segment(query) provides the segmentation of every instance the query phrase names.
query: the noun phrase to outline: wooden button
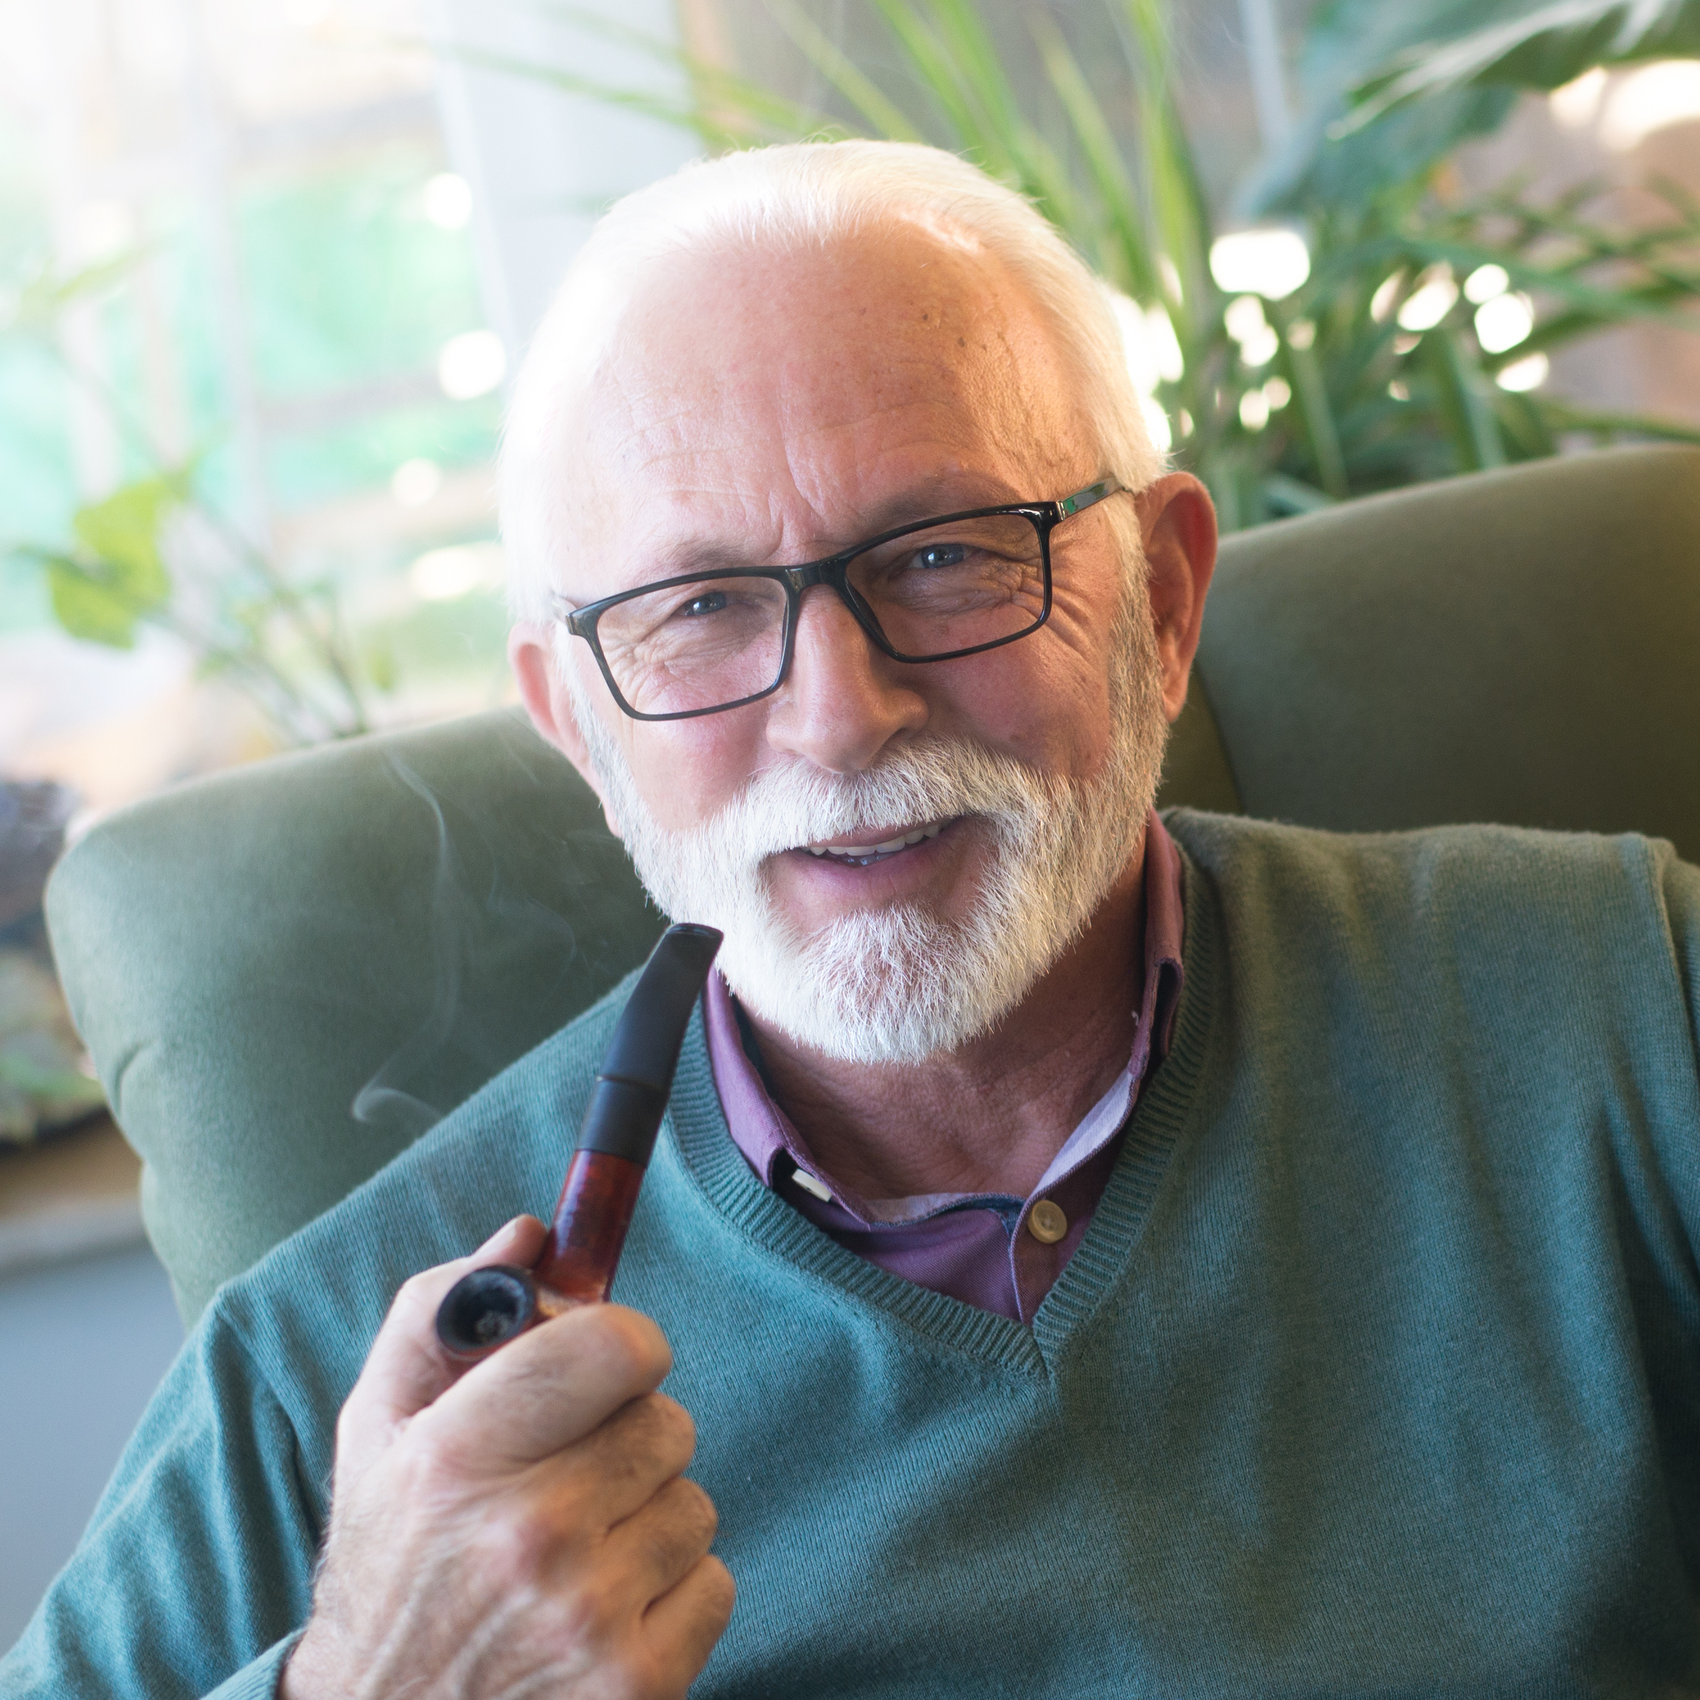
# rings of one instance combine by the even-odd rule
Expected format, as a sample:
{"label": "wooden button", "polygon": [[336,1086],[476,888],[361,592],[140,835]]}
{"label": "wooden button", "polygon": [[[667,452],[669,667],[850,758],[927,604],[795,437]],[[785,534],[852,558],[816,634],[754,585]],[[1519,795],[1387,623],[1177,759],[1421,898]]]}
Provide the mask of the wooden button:
{"label": "wooden button", "polygon": [[1058,1243],[1066,1236],[1069,1226],[1067,1217],[1058,1205],[1047,1199],[1034,1204],[1028,1218],[1028,1230],[1034,1238],[1047,1245]]}

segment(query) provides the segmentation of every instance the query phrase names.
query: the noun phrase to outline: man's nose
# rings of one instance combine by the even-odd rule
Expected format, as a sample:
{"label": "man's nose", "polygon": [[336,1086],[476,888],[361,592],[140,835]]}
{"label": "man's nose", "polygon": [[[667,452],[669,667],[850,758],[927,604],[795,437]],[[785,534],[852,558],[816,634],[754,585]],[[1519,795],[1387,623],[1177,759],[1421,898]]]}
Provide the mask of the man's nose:
{"label": "man's nose", "polygon": [[921,729],[929,715],[925,698],[904,678],[914,670],[880,653],[840,598],[825,584],[803,591],[791,668],[768,713],[767,738],[774,748],[805,757],[832,772],[859,772],[869,767],[892,738]]}

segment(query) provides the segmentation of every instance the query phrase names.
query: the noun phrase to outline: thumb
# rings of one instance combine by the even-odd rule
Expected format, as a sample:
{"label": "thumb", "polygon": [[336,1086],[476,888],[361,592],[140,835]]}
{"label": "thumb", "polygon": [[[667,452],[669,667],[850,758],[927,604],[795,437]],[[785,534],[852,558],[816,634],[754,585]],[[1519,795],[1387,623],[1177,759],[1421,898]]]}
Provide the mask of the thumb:
{"label": "thumb", "polygon": [[547,1230],[534,1216],[520,1216],[508,1222],[470,1255],[423,1271],[409,1279],[399,1290],[338,1420],[337,1461],[339,1476],[346,1466],[359,1470],[374,1453],[387,1445],[398,1427],[434,1401],[464,1373],[467,1366],[451,1359],[439,1344],[434,1326],[438,1309],[453,1284],[473,1269],[495,1263],[510,1263],[529,1268],[540,1255]]}

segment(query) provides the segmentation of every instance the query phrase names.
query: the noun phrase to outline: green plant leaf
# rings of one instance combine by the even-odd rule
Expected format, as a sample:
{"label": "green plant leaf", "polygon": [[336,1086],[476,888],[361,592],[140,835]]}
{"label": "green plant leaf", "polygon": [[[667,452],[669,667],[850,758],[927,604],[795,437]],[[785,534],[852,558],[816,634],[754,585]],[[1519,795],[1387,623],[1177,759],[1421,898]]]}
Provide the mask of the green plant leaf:
{"label": "green plant leaf", "polygon": [[1339,432],[1322,365],[1315,346],[1296,347],[1290,337],[1284,337],[1282,353],[1292,390],[1292,403],[1309,447],[1316,478],[1326,495],[1337,502],[1352,494]]}
{"label": "green plant leaf", "polygon": [[1246,177],[1235,197],[1236,216],[1254,217],[1277,211],[1306,211],[1317,205],[1348,207],[1363,211],[1371,197],[1424,178],[1429,169],[1464,139],[1497,128],[1516,98],[1509,90],[1467,88],[1410,105],[1355,133],[1347,144],[1331,136],[1331,129],[1349,113],[1349,92],[1404,48],[1437,35],[1453,34],[1526,12],[1530,0],[1422,0],[1422,4],[1390,4],[1388,0],[1323,0],[1307,24],[1297,66],[1299,110],[1290,139]]}
{"label": "green plant leaf", "polygon": [[[645,90],[622,88],[558,67],[533,63],[513,56],[458,47],[452,51],[461,62],[539,82],[564,94],[581,96],[693,132],[710,148],[722,149],[799,136],[843,134],[826,116],[765,92],[745,80],[702,63],[695,66],[691,89],[675,98]],[[740,121],[733,126],[722,123],[717,114],[731,114]]]}
{"label": "green plant leaf", "polygon": [[1505,465],[1508,457],[1498,421],[1486,392],[1488,382],[1452,330],[1438,328],[1427,333],[1422,342],[1429,373],[1438,393],[1441,412],[1450,430],[1460,470],[1479,470]]}
{"label": "green plant leaf", "polygon": [[[1294,297],[1267,310],[1282,340],[1275,368],[1252,368],[1225,329],[1225,301],[1207,269],[1214,223],[1172,89],[1172,0],[1104,0],[1135,96],[1129,116],[1100,99],[1100,65],[1080,54],[1069,20],[1051,8],[1027,18],[1039,65],[1021,66],[1022,44],[975,0],[867,0],[895,51],[852,65],[807,0],[767,0],[772,21],[796,45],[851,126],[896,139],[930,138],[959,150],[1027,196],[1095,266],[1142,301],[1162,300],[1183,348],[1184,373],[1160,393],[1178,429],[1177,458],[1207,479],[1229,529],[1377,490],[1553,452],[1565,431],[1611,436],[1690,435],[1690,427],[1581,410],[1545,393],[1505,393],[1492,376],[1525,355],[1628,321],[1690,326],[1700,287],[1700,213],[1690,196],[1666,189],[1670,218],[1621,227],[1594,216],[1585,187],[1539,205],[1515,185],[1462,205],[1441,190],[1435,169],[1465,138],[1497,127],[1518,96],[1510,81],[1476,72],[1364,111],[1363,92],[1439,44],[1528,39],[1530,58],[1500,55],[1499,70],[1528,80],[1563,79],[1540,29],[1584,27],[1558,44],[1567,52],[1671,50],[1692,0],[1425,0],[1417,7],[1372,0],[1322,0],[1312,15],[1301,64],[1305,113],[1290,149],[1263,167],[1239,209],[1284,206],[1304,218],[1312,276]],[[836,133],[828,118],[724,68],[571,6],[558,14],[678,69],[678,94],[600,89],[563,67],[509,65],[562,88],[687,124],[712,147]],[[1512,351],[1481,354],[1463,302],[1410,349],[1393,313],[1371,314],[1376,285],[1398,271],[1409,281],[1443,260],[1459,278],[1490,262],[1535,299],[1536,325]],[[1290,394],[1262,431],[1242,426],[1242,397],[1280,375]]]}
{"label": "green plant leaf", "polygon": [[108,585],[87,566],[65,555],[42,557],[54,617],[69,636],[115,648],[127,649],[133,647],[141,613],[133,601]]}
{"label": "green plant leaf", "polygon": [[153,612],[170,598],[170,581],[159,547],[159,529],[165,514],[182,503],[179,481],[166,475],[131,483],[100,502],[78,508],[71,523],[75,536],[104,571],[100,575],[115,592],[127,596],[140,613]]}
{"label": "green plant leaf", "polygon": [[1660,58],[1700,56],[1700,0],[1555,0],[1516,17],[1486,23],[1463,34],[1425,40],[1402,51],[1351,87],[1352,113],[1337,132],[1342,135],[1360,129],[1401,105],[1475,85],[1500,84],[1548,90],[1561,86],[1592,67]]}
{"label": "green plant leaf", "polygon": [[898,108],[860,69],[855,66],[793,0],[766,0],[766,10],[799,48],[812,65],[851,106],[875,134],[896,141],[922,141],[922,134]]}
{"label": "green plant leaf", "polygon": [[77,509],[71,525],[79,548],[76,553],[24,546],[13,551],[16,556],[31,560],[45,572],[51,607],[57,621],[71,636],[112,647],[131,648],[140,621],[163,613],[170,605],[171,581],[159,549],[158,532],[164,517],[184,499],[180,477],[164,475],[126,485],[105,500]]}
{"label": "green plant leaf", "polygon": [[1172,51],[1166,0],[1123,0],[1121,15],[1140,85],[1139,136],[1147,198],[1154,226],[1155,246],[1168,258],[1181,282],[1183,301],[1169,306],[1185,306],[1184,324],[1179,326],[1191,365],[1194,350],[1217,320],[1217,294],[1207,268],[1211,223],[1190,143],[1175,106],[1171,75]]}
{"label": "green plant leaf", "polygon": [[1307,211],[1318,205],[1362,206],[1377,194],[1421,178],[1463,142],[1499,129],[1516,102],[1515,91],[1496,88],[1474,88],[1442,94],[1397,110],[1345,139],[1331,133],[1343,105],[1307,109],[1286,146],[1251,172],[1235,195],[1235,209],[1242,218]]}
{"label": "green plant leaf", "polygon": [[62,312],[79,301],[97,295],[123,281],[148,250],[134,247],[112,258],[66,274],[56,270],[51,262],[42,264],[36,274],[8,300],[6,313],[0,316],[0,329],[50,330]]}
{"label": "green plant leaf", "polygon": [[[1154,301],[1161,293],[1161,280],[1146,235],[1146,222],[1134,184],[1109,123],[1061,33],[1047,14],[1035,12],[1027,19],[1051,83],[1060,100],[1102,206],[1102,235],[1097,245],[1099,266],[1112,280],[1140,300]],[[1078,245],[1082,233],[1074,233]]]}
{"label": "green plant leaf", "polygon": [[1552,397],[1542,397],[1540,405],[1549,429],[1556,431],[1588,431],[1604,439],[1631,437],[1700,444],[1700,426],[1654,416],[1578,407]]}
{"label": "green plant leaf", "polygon": [[29,1055],[0,1049],[0,1081],[41,1102],[40,1107],[60,1115],[77,1110],[97,1108],[105,1102],[105,1095],[98,1081],[71,1070],[44,1065]]}

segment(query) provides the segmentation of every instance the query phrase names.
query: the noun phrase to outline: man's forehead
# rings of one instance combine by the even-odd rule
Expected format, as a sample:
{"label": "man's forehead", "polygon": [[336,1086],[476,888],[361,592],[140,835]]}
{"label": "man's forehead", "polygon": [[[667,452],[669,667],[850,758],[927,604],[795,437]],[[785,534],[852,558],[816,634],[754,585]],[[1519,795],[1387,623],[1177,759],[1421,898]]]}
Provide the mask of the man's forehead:
{"label": "man's forehead", "polygon": [[1039,495],[1028,485],[1077,455],[1070,389],[1043,319],[999,263],[924,232],[898,228],[801,250],[740,249],[696,254],[652,279],[635,299],[587,401],[580,477],[607,542],[648,554],[683,543],[726,544],[763,553],[802,546],[810,526],[828,547],[936,510]]}

